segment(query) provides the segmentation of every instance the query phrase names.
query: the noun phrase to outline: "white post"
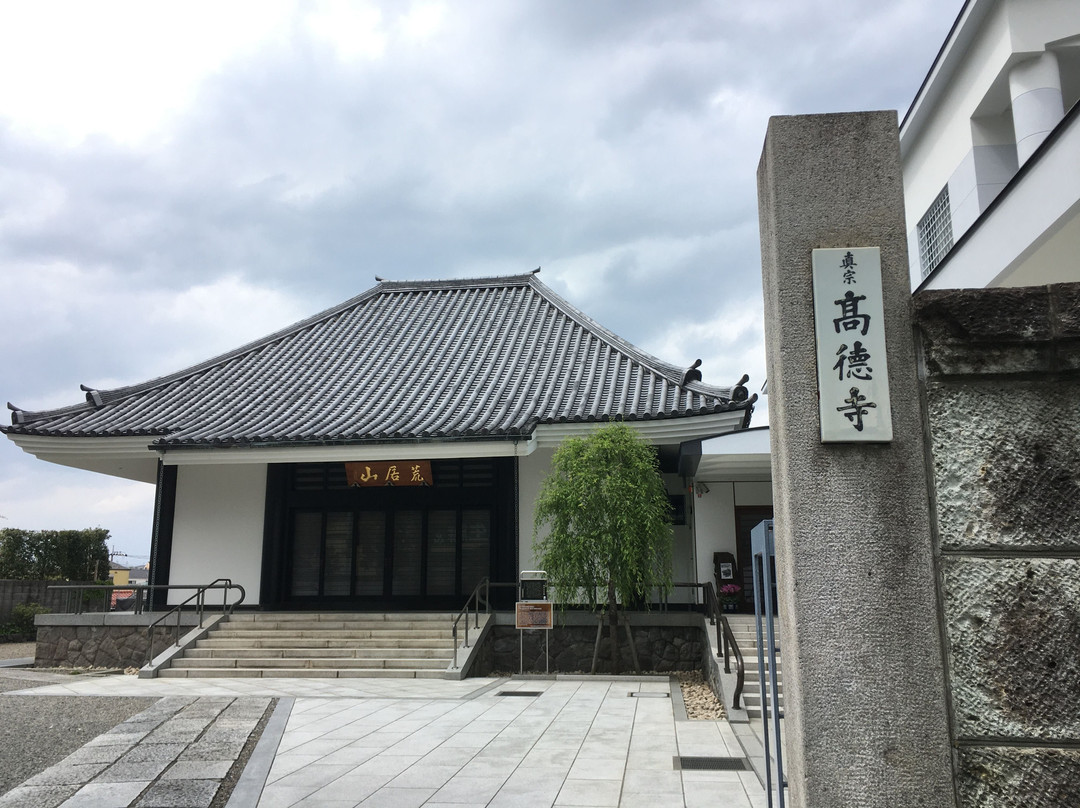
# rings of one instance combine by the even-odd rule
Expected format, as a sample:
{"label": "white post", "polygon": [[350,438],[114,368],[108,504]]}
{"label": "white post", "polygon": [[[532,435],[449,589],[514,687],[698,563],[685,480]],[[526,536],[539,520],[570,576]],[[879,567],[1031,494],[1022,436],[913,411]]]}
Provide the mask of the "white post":
{"label": "white post", "polygon": [[1009,82],[1018,163],[1021,167],[1064,116],[1060,73],[1056,55],[1052,52],[1045,52],[1036,57],[1015,65],[1009,72]]}

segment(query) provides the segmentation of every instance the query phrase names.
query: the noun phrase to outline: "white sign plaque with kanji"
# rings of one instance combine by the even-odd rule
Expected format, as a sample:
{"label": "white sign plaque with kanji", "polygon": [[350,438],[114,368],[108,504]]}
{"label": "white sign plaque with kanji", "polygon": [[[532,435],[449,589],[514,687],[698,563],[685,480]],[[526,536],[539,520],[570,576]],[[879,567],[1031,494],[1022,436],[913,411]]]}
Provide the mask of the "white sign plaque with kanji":
{"label": "white sign plaque with kanji", "polygon": [[813,249],[812,261],[818,372],[821,441],[827,443],[886,442],[893,440],[885,340],[880,252],[879,247]]}

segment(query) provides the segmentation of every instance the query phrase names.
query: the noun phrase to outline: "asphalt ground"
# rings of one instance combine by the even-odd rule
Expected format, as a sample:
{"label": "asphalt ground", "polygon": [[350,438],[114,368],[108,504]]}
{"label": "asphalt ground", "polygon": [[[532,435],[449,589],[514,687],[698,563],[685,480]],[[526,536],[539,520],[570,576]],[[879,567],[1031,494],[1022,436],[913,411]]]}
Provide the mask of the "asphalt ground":
{"label": "asphalt ground", "polygon": [[26,689],[70,679],[71,675],[42,672],[30,669],[0,668],[0,791],[2,795],[34,775],[55,764],[97,736],[157,702],[159,698],[107,696],[43,696],[11,695],[8,691]]}

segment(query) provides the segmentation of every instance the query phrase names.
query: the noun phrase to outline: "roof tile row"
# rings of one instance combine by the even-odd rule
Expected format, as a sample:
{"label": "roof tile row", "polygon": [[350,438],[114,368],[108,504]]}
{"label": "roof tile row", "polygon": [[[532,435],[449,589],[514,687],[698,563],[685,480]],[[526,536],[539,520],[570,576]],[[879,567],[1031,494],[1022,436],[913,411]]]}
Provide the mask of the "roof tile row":
{"label": "roof tile row", "polygon": [[694,382],[681,386],[682,370],[647,355],[591,320],[530,275],[473,280],[382,283],[353,299],[284,330],[186,370],[130,387],[87,393],[87,403],[45,412],[17,411],[5,432],[57,436],[155,436],[165,446],[213,446],[268,443],[351,442],[525,436],[538,424],[670,418],[749,407],[750,402],[731,402],[731,389]]}

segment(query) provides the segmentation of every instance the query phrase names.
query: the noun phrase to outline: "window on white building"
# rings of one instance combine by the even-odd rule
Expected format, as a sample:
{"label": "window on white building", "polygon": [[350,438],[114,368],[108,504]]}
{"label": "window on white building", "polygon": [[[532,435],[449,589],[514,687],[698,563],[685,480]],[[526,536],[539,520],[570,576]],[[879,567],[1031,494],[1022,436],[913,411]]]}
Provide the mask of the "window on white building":
{"label": "window on white building", "polygon": [[924,278],[939,264],[945,255],[953,247],[953,235],[948,188],[946,184],[917,225],[917,232],[919,244],[921,269]]}

